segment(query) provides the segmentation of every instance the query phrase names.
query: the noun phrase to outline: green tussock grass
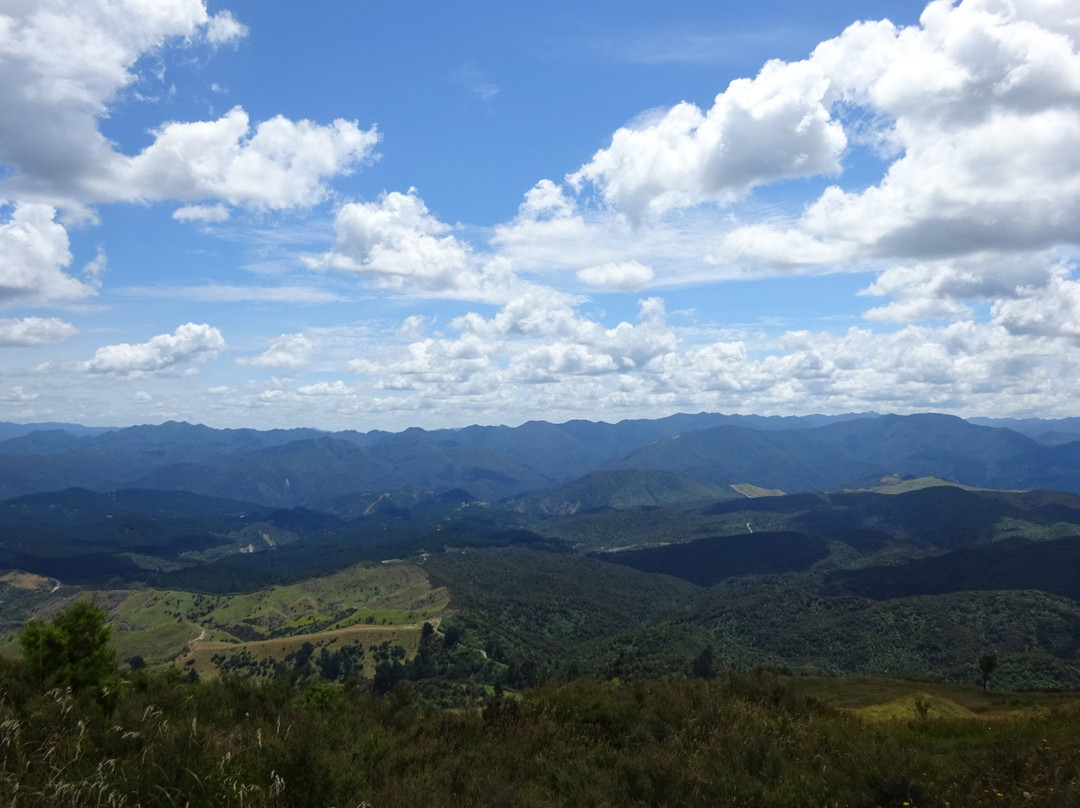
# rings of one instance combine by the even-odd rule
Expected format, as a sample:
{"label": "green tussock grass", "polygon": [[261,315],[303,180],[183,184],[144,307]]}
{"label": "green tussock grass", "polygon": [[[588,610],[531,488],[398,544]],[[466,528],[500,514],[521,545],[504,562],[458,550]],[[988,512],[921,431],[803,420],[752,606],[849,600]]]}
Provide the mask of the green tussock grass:
{"label": "green tussock grass", "polygon": [[891,495],[900,494],[932,487],[947,486],[969,491],[990,490],[970,486],[936,477],[921,477],[913,479],[884,482],[881,486],[870,489],[878,493]]}
{"label": "green tussock grass", "polygon": [[161,677],[134,677],[105,708],[95,698],[29,691],[8,668],[0,671],[0,806],[43,808],[61,805],[187,806],[239,805],[272,808],[368,804],[389,808],[431,806],[719,806],[773,808],[888,806],[892,808],[1010,807],[1073,808],[1080,800],[1080,714],[1075,708],[979,721],[945,716],[931,720],[868,721],[803,694],[797,685],[766,674],[726,675],[710,680],[669,679],[625,686],[583,680],[526,691],[519,699],[492,699],[481,709],[450,711],[417,710],[407,686],[379,699],[360,686],[223,681],[186,685]]}
{"label": "green tussock grass", "polygon": [[974,713],[953,701],[937,697],[925,692],[907,695],[886,703],[862,708],[858,711],[859,715],[869,720],[911,719],[916,718],[923,720],[946,718],[953,719],[971,719],[975,717]]}

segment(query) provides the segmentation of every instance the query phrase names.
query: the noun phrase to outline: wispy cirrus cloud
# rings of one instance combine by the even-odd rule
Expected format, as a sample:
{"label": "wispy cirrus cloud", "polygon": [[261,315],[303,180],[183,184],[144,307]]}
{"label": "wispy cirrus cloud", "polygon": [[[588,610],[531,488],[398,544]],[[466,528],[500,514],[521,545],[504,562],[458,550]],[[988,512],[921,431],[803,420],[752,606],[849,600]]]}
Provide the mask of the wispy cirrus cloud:
{"label": "wispy cirrus cloud", "polygon": [[495,99],[502,89],[482,71],[472,66],[463,66],[454,71],[452,75],[453,80],[471,96],[484,102],[489,102]]}
{"label": "wispy cirrus cloud", "polygon": [[251,302],[256,303],[286,303],[302,305],[311,305],[345,301],[346,297],[335,292],[311,286],[271,286],[211,284],[186,286],[153,286],[119,287],[111,291],[118,296],[136,298],[186,300],[200,302],[225,303]]}

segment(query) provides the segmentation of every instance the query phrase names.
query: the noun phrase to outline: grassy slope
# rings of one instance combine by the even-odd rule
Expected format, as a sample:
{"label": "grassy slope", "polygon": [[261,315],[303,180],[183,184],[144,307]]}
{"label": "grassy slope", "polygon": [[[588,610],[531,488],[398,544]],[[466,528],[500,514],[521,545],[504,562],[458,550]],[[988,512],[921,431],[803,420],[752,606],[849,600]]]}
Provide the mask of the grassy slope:
{"label": "grassy slope", "polygon": [[112,613],[116,628],[116,643],[121,652],[141,653],[148,661],[164,661],[179,652],[187,642],[201,635],[208,641],[249,641],[337,630],[370,621],[377,625],[407,625],[433,617],[444,609],[449,598],[445,590],[432,588],[423,572],[413,565],[355,566],[331,575],[286,586],[276,586],[248,594],[225,596],[201,595],[189,592],[142,590],[130,594]]}
{"label": "grassy slope", "polygon": [[749,484],[731,484],[730,487],[738,493],[747,498],[756,498],[768,496],[780,496],[786,493],[781,490],[763,488]]}
{"label": "grassy slope", "polygon": [[864,490],[871,490],[877,493],[894,495],[927,488],[942,486],[954,487],[969,491],[990,490],[973,487],[936,477],[921,477],[904,480],[897,478],[884,478],[880,486],[869,488]]}
{"label": "grassy slope", "polygon": [[914,718],[915,710],[886,709],[901,703],[912,705],[916,696],[925,695],[942,704],[955,705],[956,710],[941,714],[989,719],[1023,715],[1036,715],[1077,705],[1077,691],[1038,691],[1019,693],[991,688],[985,691],[979,686],[878,677],[805,677],[784,678],[800,693],[812,696],[834,707],[858,712],[869,717]]}
{"label": "grassy slope", "polygon": [[[445,588],[433,588],[421,568],[408,564],[357,565],[324,577],[237,595],[212,595],[176,590],[118,590],[93,592],[93,596],[107,608],[119,657],[123,659],[138,655],[151,665],[166,662],[185,650],[189,643],[232,643],[315,634],[358,626],[412,626],[441,614],[450,599]],[[0,653],[13,653],[16,647],[11,634],[0,645]],[[53,606],[65,605],[73,595],[59,592]],[[44,611],[52,611],[46,603]]]}
{"label": "grassy slope", "polygon": [[[210,640],[191,641],[172,664],[185,670],[192,666],[202,679],[219,677],[221,671],[212,659],[217,655],[247,654],[256,664],[266,660],[280,660],[297,651],[306,643],[311,643],[316,651],[326,647],[330,652],[348,644],[358,644],[369,650],[385,642],[405,648],[406,658],[412,658],[416,653],[423,626],[422,622],[409,625],[354,625],[350,627],[274,639],[240,643]],[[375,673],[376,658],[368,652],[363,658],[363,673],[370,679]],[[428,622],[437,627],[440,619],[434,616]]]}

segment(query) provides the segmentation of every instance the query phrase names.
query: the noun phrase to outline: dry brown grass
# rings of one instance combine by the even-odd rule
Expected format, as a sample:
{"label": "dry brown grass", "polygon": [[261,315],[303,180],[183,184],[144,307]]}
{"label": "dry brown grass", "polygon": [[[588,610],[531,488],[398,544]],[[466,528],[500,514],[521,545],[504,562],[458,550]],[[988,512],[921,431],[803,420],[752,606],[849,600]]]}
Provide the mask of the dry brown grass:
{"label": "dry brown grass", "polygon": [[[213,640],[192,640],[171,666],[185,669],[193,666],[201,678],[213,679],[219,677],[219,671],[211,658],[218,654],[231,655],[246,652],[257,662],[267,659],[282,660],[309,641],[317,649],[325,647],[332,649],[337,645],[345,645],[358,642],[366,648],[386,642],[402,645],[409,659],[415,656],[424,623],[408,625],[356,625],[341,629],[274,639],[238,643]],[[367,654],[364,659],[364,676],[373,677],[376,663],[373,655]],[[440,622],[438,617],[427,621],[437,628]]]}
{"label": "dry brown grass", "polygon": [[34,574],[15,570],[6,573],[0,576],[0,582],[4,583],[17,589],[30,590],[52,589],[54,585],[52,579]]}

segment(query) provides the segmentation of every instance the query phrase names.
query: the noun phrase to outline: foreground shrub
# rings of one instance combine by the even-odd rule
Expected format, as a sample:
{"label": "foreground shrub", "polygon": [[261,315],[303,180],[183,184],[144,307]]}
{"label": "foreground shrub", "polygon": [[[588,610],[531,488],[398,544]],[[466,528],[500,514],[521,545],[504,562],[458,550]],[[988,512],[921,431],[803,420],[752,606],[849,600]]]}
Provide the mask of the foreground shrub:
{"label": "foreground shrub", "polygon": [[647,806],[950,806],[1074,806],[1080,803],[1080,715],[1074,710],[990,721],[928,719],[869,724],[800,694],[797,685],[766,674],[661,680],[621,687],[596,681],[578,681],[490,701],[484,709],[418,711],[406,687],[381,698],[362,688],[231,681],[188,684],[141,672],[123,685],[111,714],[99,702],[58,687],[15,702],[3,688],[16,679],[0,677],[0,806],[28,808],[63,806],[345,806]]}

